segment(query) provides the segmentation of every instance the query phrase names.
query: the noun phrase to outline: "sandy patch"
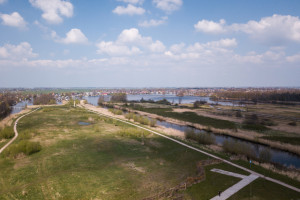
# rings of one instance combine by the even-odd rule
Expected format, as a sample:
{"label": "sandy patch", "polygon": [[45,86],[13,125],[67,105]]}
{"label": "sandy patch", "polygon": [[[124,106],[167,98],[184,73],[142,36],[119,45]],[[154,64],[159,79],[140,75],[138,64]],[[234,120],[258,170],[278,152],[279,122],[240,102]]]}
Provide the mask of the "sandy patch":
{"label": "sandy patch", "polygon": [[129,162],[122,165],[125,167],[141,173],[145,173],[146,172],[145,169],[144,169],[141,167],[137,167],[134,162]]}

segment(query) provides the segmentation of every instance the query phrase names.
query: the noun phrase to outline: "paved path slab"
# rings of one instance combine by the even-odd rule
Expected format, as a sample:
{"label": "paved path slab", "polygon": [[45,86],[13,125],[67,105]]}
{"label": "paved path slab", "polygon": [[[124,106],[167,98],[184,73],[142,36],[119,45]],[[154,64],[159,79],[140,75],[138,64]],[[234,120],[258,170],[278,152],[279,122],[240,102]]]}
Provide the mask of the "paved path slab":
{"label": "paved path slab", "polygon": [[236,173],[223,170],[219,169],[214,169],[216,168],[212,169],[211,170],[211,171],[226,175],[235,177],[240,178],[242,179],[247,177],[248,176]]}
{"label": "paved path slab", "polygon": [[258,175],[252,174],[251,174],[248,176],[243,175],[227,171],[219,169],[212,169],[211,171],[219,173],[226,175],[232,176],[234,177],[241,178],[243,179],[236,184],[232,186],[226,190],[222,192],[221,192],[220,196],[218,195],[211,199],[212,200],[223,200],[227,199],[234,194],[240,190],[244,187],[246,186],[259,177]]}

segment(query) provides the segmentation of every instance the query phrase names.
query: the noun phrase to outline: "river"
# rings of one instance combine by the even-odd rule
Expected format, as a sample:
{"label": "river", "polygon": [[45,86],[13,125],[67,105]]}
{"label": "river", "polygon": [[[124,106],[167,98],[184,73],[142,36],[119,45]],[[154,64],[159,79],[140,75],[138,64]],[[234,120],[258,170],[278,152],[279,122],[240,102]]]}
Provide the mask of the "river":
{"label": "river", "polygon": [[[300,157],[295,154],[290,153],[285,151],[268,147],[264,145],[240,139],[234,138],[230,136],[221,135],[198,130],[197,128],[193,130],[200,132],[204,134],[214,134],[216,138],[216,144],[222,144],[226,140],[233,140],[250,145],[255,151],[257,155],[265,148],[269,148],[272,156],[271,162],[280,164],[287,167],[291,166],[295,166],[296,168],[300,168]],[[179,97],[168,95],[128,95],[127,98],[129,100],[140,100],[142,97],[146,100],[151,99],[156,101],[165,98],[170,101]],[[190,127],[173,124],[165,121],[161,121],[157,120],[157,125],[163,126],[168,128],[172,128],[177,130],[184,131]],[[202,97],[186,96],[182,98],[182,103],[192,103],[197,100],[206,100],[209,104],[214,101],[210,101],[208,97]],[[100,97],[83,97],[91,104],[97,106],[98,98]],[[106,100],[110,100],[108,96],[106,96]],[[227,102],[221,102],[224,103],[229,103]]]}

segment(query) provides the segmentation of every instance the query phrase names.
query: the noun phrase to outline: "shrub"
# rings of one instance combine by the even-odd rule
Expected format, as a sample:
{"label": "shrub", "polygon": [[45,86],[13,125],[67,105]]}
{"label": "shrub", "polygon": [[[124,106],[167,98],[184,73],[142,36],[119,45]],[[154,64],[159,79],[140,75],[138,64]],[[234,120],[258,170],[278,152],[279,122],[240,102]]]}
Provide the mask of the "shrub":
{"label": "shrub", "polygon": [[293,126],[297,126],[297,123],[294,121],[290,122],[289,121],[288,125]]}
{"label": "shrub", "polygon": [[195,101],[193,105],[194,108],[199,108],[201,104],[202,105],[203,105],[207,103],[207,101],[202,100],[198,101],[200,100],[196,101]]}
{"label": "shrub", "polygon": [[242,116],[242,114],[240,110],[238,110],[235,114],[236,117],[241,118]]}
{"label": "shrub", "polygon": [[133,115],[133,119],[135,122],[139,122],[139,116],[137,115]]}
{"label": "shrub", "polygon": [[273,121],[274,120],[268,119],[262,119],[260,123],[262,125],[270,126],[274,126],[278,124]]}
{"label": "shrub", "polygon": [[265,148],[259,152],[259,161],[262,162],[270,162],[270,161],[272,157],[272,155],[269,149],[270,148]]}
{"label": "shrub", "polygon": [[133,119],[134,114],[132,113],[126,113],[125,116],[125,118],[129,120],[132,119]]}
{"label": "shrub", "polygon": [[268,129],[270,128],[263,126],[265,125],[257,124],[244,124],[243,123],[242,128],[250,130],[258,131],[259,132],[263,132],[271,129]]}
{"label": "shrub", "polygon": [[215,144],[215,136],[213,134],[203,133],[195,133],[194,130],[190,129],[187,129],[185,132],[185,137],[186,139],[190,139],[195,141],[199,143],[200,144]]}
{"label": "shrub", "polygon": [[126,93],[114,93],[116,94],[112,94],[111,97],[110,101],[113,102],[127,102],[127,97]]}
{"label": "shrub", "polygon": [[40,151],[42,147],[41,146],[39,142],[24,141],[20,141],[19,143],[11,145],[5,152],[6,157],[7,156],[11,156],[14,157],[21,153],[23,153],[27,155],[31,155],[32,154]]}
{"label": "shrub", "polygon": [[226,152],[239,155],[244,155],[248,157],[246,158],[256,159],[256,155],[254,150],[251,146],[250,144],[240,142],[233,140],[225,140],[223,143],[223,150]]}
{"label": "shrub", "polygon": [[13,127],[5,127],[4,129],[0,130],[0,139],[8,139],[13,138],[15,134],[12,128]]}
{"label": "shrub", "polygon": [[149,135],[149,132],[148,132],[144,130],[133,128],[122,128],[121,130],[117,132],[120,136],[125,137],[133,137],[138,138],[145,137]]}
{"label": "shrub", "polygon": [[144,125],[148,125],[149,123],[149,119],[146,117],[140,116],[139,120],[139,124],[140,123]]}
{"label": "shrub", "polygon": [[116,115],[121,115],[124,113],[120,110],[116,109],[108,109],[109,111]]}
{"label": "shrub", "polygon": [[150,124],[149,124],[151,127],[155,127],[156,125],[157,120],[155,119],[151,119],[150,122]]}

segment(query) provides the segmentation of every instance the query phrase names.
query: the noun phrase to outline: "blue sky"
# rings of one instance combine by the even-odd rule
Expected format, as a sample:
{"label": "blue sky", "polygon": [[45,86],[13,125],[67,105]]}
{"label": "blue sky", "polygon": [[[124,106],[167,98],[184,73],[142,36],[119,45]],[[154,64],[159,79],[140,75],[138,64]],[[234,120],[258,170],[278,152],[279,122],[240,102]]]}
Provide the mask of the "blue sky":
{"label": "blue sky", "polygon": [[249,1],[231,0],[226,1],[216,0],[205,1],[199,0],[103,0],[99,1],[69,0],[0,0],[0,75],[0,87],[198,87],[219,86],[223,87],[260,86],[300,86],[300,0],[253,0]]}

